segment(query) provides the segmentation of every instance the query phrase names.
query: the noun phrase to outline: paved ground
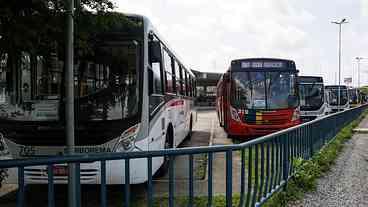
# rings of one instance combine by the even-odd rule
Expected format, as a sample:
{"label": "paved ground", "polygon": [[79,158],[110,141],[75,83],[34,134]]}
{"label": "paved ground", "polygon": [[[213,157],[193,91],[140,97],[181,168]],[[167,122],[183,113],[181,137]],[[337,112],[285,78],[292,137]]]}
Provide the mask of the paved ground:
{"label": "paved ground", "polygon": [[[362,134],[356,133],[351,140],[347,142],[343,152],[337,160],[335,166],[333,166],[329,173],[318,181],[318,186],[316,191],[312,193],[308,193],[303,200],[292,206],[306,206],[341,207],[355,206],[360,207],[364,207],[368,206],[368,134]],[[365,118],[360,124],[359,128],[368,128],[368,118]]]}
{"label": "paved ground", "polygon": [[[218,125],[216,113],[213,109],[199,111],[198,116],[198,122],[194,126],[192,139],[182,143],[180,147],[202,146],[211,145],[221,145],[232,144],[232,140],[227,138],[226,133]],[[176,157],[175,164],[175,196],[184,196],[188,194],[188,176],[189,169],[187,156]],[[195,192],[195,196],[203,195],[207,195],[207,173],[206,156],[198,154],[195,158],[194,174],[195,178],[194,186]],[[213,166],[214,168],[213,174],[214,178],[214,194],[221,194],[225,193],[225,166],[224,153],[215,154]],[[43,185],[33,185],[27,187],[27,206],[46,206],[47,202],[47,186]],[[100,187],[97,185],[82,186],[82,198],[84,206],[99,206],[99,198]],[[0,189],[0,207],[15,206],[16,194],[16,186],[12,185],[7,185]],[[109,186],[108,191],[108,196],[109,206],[117,206],[123,202],[123,186]],[[239,153],[233,153],[233,192],[240,192],[240,160]],[[168,175],[154,180],[154,196],[156,200],[160,197],[168,193]],[[57,185],[55,191],[57,206],[65,206],[67,198],[67,189],[65,185]],[[146,184],[132,185],[132,200],[145,200],[146,194]]]}

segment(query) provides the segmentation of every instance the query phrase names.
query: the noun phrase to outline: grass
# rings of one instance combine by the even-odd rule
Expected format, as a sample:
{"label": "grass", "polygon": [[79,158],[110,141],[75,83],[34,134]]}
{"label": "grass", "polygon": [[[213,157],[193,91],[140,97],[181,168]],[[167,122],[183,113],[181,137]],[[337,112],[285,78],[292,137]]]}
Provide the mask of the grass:
{"label": "grass", "polygon": [[[193,206],[200,207],[207,207],[208,200],[208,196],[199,196],[193,198]],[[215,207],[222,207],[226,206],[226,197],[223,195],[217,195],[213,197],[212,206]],[[177,197],[179,198],[175,198],[175,206],[180,207],[187,207],[189,202],[188,198],[186,197]],[[168,207],[168,197],[163,197],[165,198],[160,198],[158,202],[157,199],[153,206],[156,207]],[[240,199],[240,195],[238,194],[233,194],[233,198],[232,202],[234,207],[239,205]]]}
{"label": "grass", "polygon": [[195,165],[196,165],[195,170],[195,178],[198,179],[202,180],[205,179],[207,167],[207,154],[201,154],[196,158]]}
{"label": "grass", "polygon": [[309,160],[305,160],[301,159],[294,160],[294,166],[296,170],[295,176],[289,182],[285,191],[281,191],[277,193],[266,202],[264,206],[271,207],[277,207],[286,206],[288,203],[302,199],[302,198],[306,192],[313,191],[317,188],[317,179],[331,168],[339,154],[342,150],[346,141],[352,137],[353,133],[352,131],[368,113],[368,111],[366,111],[356,120],[351,123],[345,127],[336,135],[335,139],[323,148],[317,153]]}

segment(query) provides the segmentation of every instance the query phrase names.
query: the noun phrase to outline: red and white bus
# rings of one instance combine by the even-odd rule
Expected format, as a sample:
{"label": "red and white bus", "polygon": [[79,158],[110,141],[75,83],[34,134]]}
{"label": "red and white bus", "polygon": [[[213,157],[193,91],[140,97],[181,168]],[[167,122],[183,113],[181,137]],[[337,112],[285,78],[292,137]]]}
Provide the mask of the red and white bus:
{"label": "red and white bus", "polygon": [[223,126],[229,137],[238,136],[249,138],[268,134],[283,129],[300,124],[300,115],[297,80],[297,70],[294,61],[290,60],[266,58],[254,58],[250,59],[241,59],[233,60],[229,69],[218,82],[217,91],[217,99],[216,103],[220,126]]}

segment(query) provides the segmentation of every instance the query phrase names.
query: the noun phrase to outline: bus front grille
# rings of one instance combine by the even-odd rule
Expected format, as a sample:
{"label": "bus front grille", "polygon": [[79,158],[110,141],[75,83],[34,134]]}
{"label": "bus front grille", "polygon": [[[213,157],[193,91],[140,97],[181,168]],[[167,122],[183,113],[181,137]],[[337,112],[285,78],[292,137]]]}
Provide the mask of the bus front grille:
{"label": "bus front grille", "polygon": [[[24,173],[26,181],[32,182],[47,183],[48,181],[48,176],[47,167],[43,167],[39,166],[37,167],[29,167],[24,169]],[[99,173],[98,169],[92,168],[87,168],[83,169],[80,169],[80,179],[82,183],[85,182],[91,182],[96,180],[96,178],[99,174]],[[66,174],[59,174],[53,170],[53,178],[55,182],[57,182],[64,183],[68,181],[68,175]],[[61,166],[66,168],[67,170],[66,166]]]}

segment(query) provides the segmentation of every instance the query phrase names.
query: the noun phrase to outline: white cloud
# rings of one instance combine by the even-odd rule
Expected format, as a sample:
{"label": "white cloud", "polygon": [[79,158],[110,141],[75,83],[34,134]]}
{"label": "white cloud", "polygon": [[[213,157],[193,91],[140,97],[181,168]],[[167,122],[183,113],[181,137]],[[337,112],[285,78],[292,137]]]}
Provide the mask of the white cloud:
{"label": "white cloud", "polygon": [[314,74],[323,72],[324,78],[333,84],[335,70],[337,66],[337,27],[329,22],[336,17],[348,17],[351,22],[348,26],[344,26],[343,40],[344,46],[343,75],[351,76],[352,61],[354,56],[365,52],[368,45],[368,32],[366,22],[359,14],[368,15],[368,0],[353,1],[339,0],[318,1],[302,0],[233,0],[229,1],[217,0],[157,0],[153,1],[147,0],[138,0],[132,1],[120,0],[116,2],[119,11],[142,14],[148,16],[171,46],[187,65],[198,70],[224,72],[228,67],[231,59],[249,57],[278,57],[294,59],[301,70],[302,74]]}
{"label": "white cloud", "polygon": [[366,17],[368,16],[368,0],[361,0],[362,15]]}

